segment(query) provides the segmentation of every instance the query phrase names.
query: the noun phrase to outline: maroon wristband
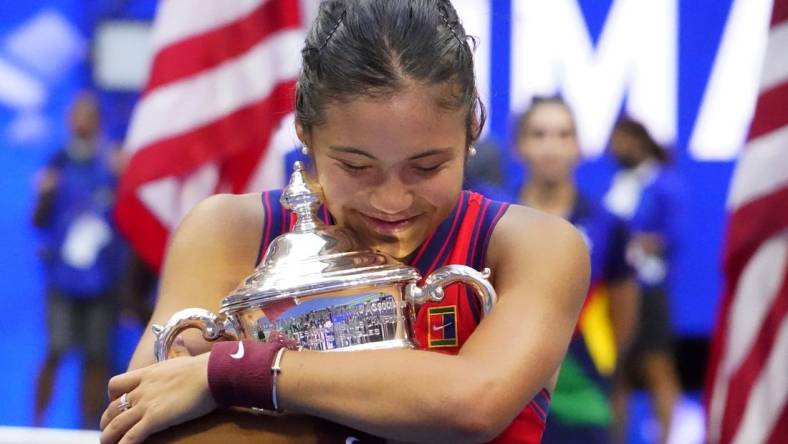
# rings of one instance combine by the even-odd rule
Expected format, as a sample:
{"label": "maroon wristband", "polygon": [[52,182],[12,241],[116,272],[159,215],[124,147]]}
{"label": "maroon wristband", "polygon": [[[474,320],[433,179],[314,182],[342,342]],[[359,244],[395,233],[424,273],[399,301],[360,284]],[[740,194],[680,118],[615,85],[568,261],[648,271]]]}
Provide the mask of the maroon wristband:
{"label": "maroon wristband", "polygon": [[240,342],[219,342],[213,345],[208,364],[208,381],[211,393],[217,404],[221,407],[256,407],[274,411],[273,394],[273,383],[272,364],[277,353],[284,345],[279,342],[262,342],[251,340],[245,340]]}

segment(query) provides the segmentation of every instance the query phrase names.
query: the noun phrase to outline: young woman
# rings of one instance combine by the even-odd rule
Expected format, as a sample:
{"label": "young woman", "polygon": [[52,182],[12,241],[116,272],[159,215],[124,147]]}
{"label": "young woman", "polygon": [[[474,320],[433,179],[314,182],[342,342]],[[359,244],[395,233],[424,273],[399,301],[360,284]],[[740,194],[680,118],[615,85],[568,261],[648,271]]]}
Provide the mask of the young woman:
{"label": "young woman", "polygon": [[[588,283],[588,259],[583,239],[571,225],[557,218],[515,205],[507,206],[462,190],[464,164],[484,123],[474,82],[472,50],[449,0],[350,0],[323,2],[303,49],[303,68],[296,92],[297,132],[311,158],[316,178],[323,188],[326,207],[337,223],[352,229],[365,244],[423,269],[454,261],[490,266],[500,302],[480,324],[470,303],[459,290],[447,296],[455,311],[456,343],[441,348],[337,353],[288,351],[282,355],[275,406],[287,412],[321,418],[391,440],[465,442],[539,442],[548,395],[572,333]],[[270,239],[268,227],[277,224],[282,211],[269,193],[241,196],[214,196],[196,207],[176,232],[168,253],[153,322],[162,323],[178,309],[195,306],[213,307],[252,270],[259,252]],[[214,411],[219,406],[244,404],[224,399],[214,381],[228,379],[212,365],[226,359],[224,351],[189,336],[185,346],[193,355],[153,365],[152,334],[144,334],[127,374],[114,377],[109,388],[111,402],[102,420],[102,442],[138,443],[153,433]],[[271,369],[274,350],[261,343],[246,346],[246,355],[263,355],[257,362],[244,362],[245,369]],[[230,380],[243,392],[259,389],[253,384]],[[260,417],[260,433],[277,421]],[[428,316],[421,312],[417,329],[426,330]],[[239,344],[223,343],[235,352]],[[258,403],[271,404],[270,396]]]}
{"label": "young woman", "polygon": [[570,107],[560,97],[535,98],[532,105],[518,121],[516,142],[517,152],[527,166],[527,179],[518,192],[518,201],[529,206],[564,218],[573,223],[583,234],[588,244],[591,261],[591,282],[576,334],[571,341],[568,353],[563,363],[551,404],[551,410],[544,436],[545,442],[569,444],[610,443],[612,439],[613,412],[609,397],[611,378],[621,356],[633,337],[640,295],[633,271],[626,261],[627,231],[624,221],[610,213],[601,205],[584,194],[575,182],[574,173],[581,157],[574,118]]}

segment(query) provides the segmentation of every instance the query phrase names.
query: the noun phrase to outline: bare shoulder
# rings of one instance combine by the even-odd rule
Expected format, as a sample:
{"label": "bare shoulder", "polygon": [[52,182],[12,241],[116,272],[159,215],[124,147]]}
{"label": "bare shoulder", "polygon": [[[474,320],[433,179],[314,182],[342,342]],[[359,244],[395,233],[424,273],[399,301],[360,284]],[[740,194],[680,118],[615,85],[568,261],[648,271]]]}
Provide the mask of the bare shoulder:
{"label": "bare shoulder", "polygon": [[512,204],[494,229],[487,254],[487,262],[494,270],[498,270],[496,281],[505,280],[507,284],[522,277],[531,276],[535,273],[548,275],[559,273],[561,278],[574,281],[579,288],[587,285],[590,266],[587,248],[583,237],[573,225],[561,218],[528,207]]}
{"label": "bare shoulder", "polygon": [[546,248],[554,249],[559,246],[567,247],[571,249],[566,253],[587,254],[583,237],[573,225],[562,218],[548,214],[538,210],[520,205],[512,204],[495,227],[491,240],[490,254],[497,252],[505,252],[515,246],[524,247],[528,250],[535,250],[540,251]]}
{"label": "bare shoulder", "polygon": [[[191,210],[181,223],[176,231],[170,246],[170,251],[177,243],[179,247],[186,248],[204,246],[213,246],[213,253],[228,254],[234,259],[245,259],[240,256],[249,256],[250,251],[258,252],[255,243],[259,244],[263,219],[263,214],[259,192],[241,195],[219,194],[211,196],[202,201]],[[183,242],[190,244],[182,246]]]}
{"label": "bare shoulder", "polygon": [[[231,289],[245,276],[252,271],[259,248],[263,215],[259,194],[232,195],[220,194],[209,197],[197,205],[185,218],[177,229],[169,246],[162,275],[161,297],[169,297],[171,292],[176,295],[181,295],[183,287],[189,285],[188,280],[192,278],[200,281],[199,286],[221,294],[204,295],[213,299],[222,296]],[[171,281],[178,289],[167,286]]]}
{"label": "bare shoulder", "polygon": [[[203,308],[214,311],[218,310],[221,300],[238,285],[241,280],[253,271],[260,244],[263,215],[260,193],[241,195],[217,195],[209,197],[194,207],[184,219],[175,232],[168,247],[160,281],[158,296],[150,324],[163,324],[176,312],[185,308]],[[146,329],[131,364],[132,369],[151,363],[153,338],[150,329]],[[198,336],[191,334],[186,337],[187,344],[199,343]]]}

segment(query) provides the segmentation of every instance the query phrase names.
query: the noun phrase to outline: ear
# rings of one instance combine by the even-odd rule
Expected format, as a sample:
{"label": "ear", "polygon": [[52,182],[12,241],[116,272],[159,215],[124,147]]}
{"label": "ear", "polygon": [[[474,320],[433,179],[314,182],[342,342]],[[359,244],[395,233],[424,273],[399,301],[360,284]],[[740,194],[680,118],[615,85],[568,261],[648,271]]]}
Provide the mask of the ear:
{"label": "ear", "polygon": [[304,127],[297,119],[295,122],[295,128],[298,139],[301,141],[302,145],[309,146],[311,145],[311,139],[309,130]]}

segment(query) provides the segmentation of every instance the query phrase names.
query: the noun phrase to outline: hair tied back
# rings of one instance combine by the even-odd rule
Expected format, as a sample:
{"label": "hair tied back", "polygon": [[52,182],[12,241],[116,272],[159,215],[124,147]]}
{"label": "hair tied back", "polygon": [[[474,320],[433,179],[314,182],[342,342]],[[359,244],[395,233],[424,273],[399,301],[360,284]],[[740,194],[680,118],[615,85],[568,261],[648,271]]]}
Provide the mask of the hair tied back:
{"label": "hair tied back", "polygon": [[348,10],[343,8],[343,10],[337,22],[333,28],[328,34],[323,42],[318,49],[318,51],[322,51],[327,45],[343,21],[344,21],[347,11]]}
{"label": "hair tied back", "polygon": [[461,46],[461,48],[464,44],[463,40],[459,36],[456,31],[455,26],[449,21],[448,14],[443,4],[439,2],[438,5],[438,10],[440,15],[446,26]]}

